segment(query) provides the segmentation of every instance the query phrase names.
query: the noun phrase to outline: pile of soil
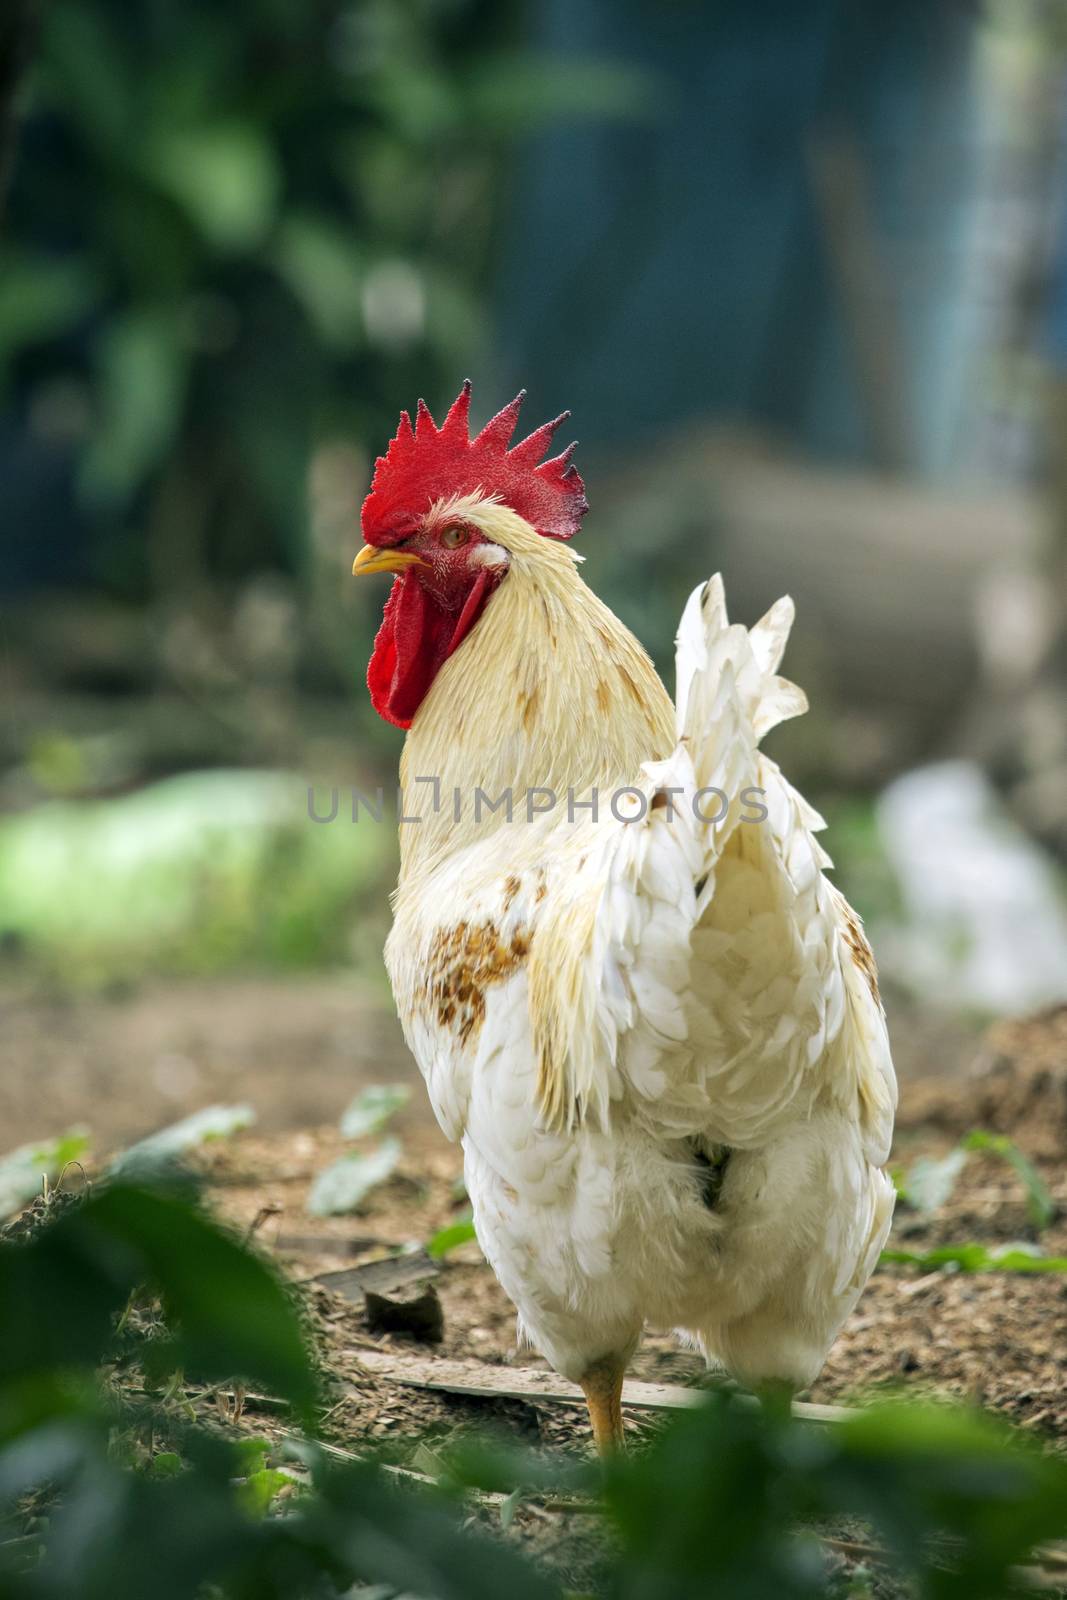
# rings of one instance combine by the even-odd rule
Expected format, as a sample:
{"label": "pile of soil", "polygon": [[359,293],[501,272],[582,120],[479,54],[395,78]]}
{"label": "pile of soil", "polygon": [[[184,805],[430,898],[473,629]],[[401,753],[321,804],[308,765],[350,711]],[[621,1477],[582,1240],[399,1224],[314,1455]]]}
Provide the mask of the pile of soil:
{"label": "pile of soil", "polygon": [[1009,1135],[1026,1150],[1062,1165],[1067,1146],[1067,1005],[1058,1005],[1030,1017],[1000,1021],[988,1030],[967,1070],[958,1078],[944,1079],[937,1076],[908,1085],[898,1116],[898,1132],[938,1130],[960,1134],[976,1126]]}

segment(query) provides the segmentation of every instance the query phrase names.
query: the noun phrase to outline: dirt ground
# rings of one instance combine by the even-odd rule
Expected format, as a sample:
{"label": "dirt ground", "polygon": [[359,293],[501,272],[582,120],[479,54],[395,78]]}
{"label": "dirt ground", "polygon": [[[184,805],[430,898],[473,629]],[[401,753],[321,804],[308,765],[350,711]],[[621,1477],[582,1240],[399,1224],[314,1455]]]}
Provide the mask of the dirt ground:
{"label": "dirt ground", "polygon": [[[1067,1279],[1055,1274],[919,1272],[912,1268],[887,1266],[876,1273],[809,1396],[812,1400],[849,1402],[882,1388],[975,1400],[1067,1446]],[[461,1166],[454,1148],[422,1130],[407,1138],[401,1170],[369,1197],[359,1217],[312,1218],[303,1206],[313,1176],[346,1147],[332,1128],[278,1136],[242,1136],[208,1148],[200,1158],[213,1198],[225,1214],[244,1228],[263,1215],[256,1236],[298,1280],[310,1280],[416,1246],[467,1212],[457,1187]],[[328,1331],[331,1360],[359,1392],[335,1411],[331,1425],[338,1440],[387,1439],[392,1432],[450,1433],[470,1407],[476,1413],[497,1405],[414,1393],[359,1369],[361,1347],[418,1355],[431,1353],[427,1343],[401,1335],[369,1335],[363,1307],[324,1285],[316,1287],[316,1304]],[[451,1252],[432,1281],[443,1310],[444,1338],[431,1349],[437,1357],[548,1369],[532,1351],[516,1349],[514,1312],[473,1243]],[[999,1159],[977,1153],[964,1170],[951,1201],[927,1221],[901,1208],[892,1242],[914,1251],[965,1238],[1004,1244],[1030,1236],[1020,1184]],[[630,1375],[653,1382],[692,1383],[703,1373],[703,1362],[664,1331],[648,1333]],[[587,1421],[578,1409],[520,1402],[504,1407],[508,1425],[550,1441],[586,1438]],[[1067,1255],[1067,1227],[1061,1219],[1041,1236],[1045,1253]],[[943,1153],[949,1142],[915,1133],[911,1153]],[[1061,1168],[1041,1162],[1043,1173],[1061,1202],[1067,1202]],[[410,1298],[420,1287],[414,1283],[397,1297]]]}
{"label": "dirt ground", "polygon": [[[416,1088],[421,1081],[383,987],[379,993],[345,973],[298,977],[257,977],[180,981],[159,979],[101,994],[78,994],[49,988],[38,982],[0,982],[0,1151],[52,1135],[75,1124],[87,1126],[98,1150],[112,1149],[142,1137],[210,1103],[250,1103],[264,1131],[291,1130],[336,1121],[352,1097],[369,1084],[404,1080]],[[405,1119],[411,1125],[432,1126],[432,1113],[415,1093]]]}
{"label": "dirt ground", "polygon": [[[34,988],[0,987],[4,1067],[0,1074],[0,1126],[4,1148],[82,1123],[90,1128],[97,1158],[210,1102],[251,1101],[257,1113],[255,1127],[199,1156],[216,1204],[242,1228],[261,1218],[256,1235],[296,1280],[308,1280],[419,1246],[466,1212],[459,1151],[440,1135],[395,1019],[378,994],[337,976],[151,984],[126,994],[69,997]],[[876,1273],[811,1394],[814,1400],[845,1400],[886,1386],[979,1399],[1027,1427],[1067,1443],[1067,1276],[996,1273],[966,1274],[887,1267]],[[974,1126],[1008,1133],[1034,1161],[1067,1214],[1067,1008],[1027,1022],[1000,1024],[979,1040],[947,1025],[899,1018],[894,1030],[902,1086],[894,1164],[943,1153]],[[367,1336],[362,1306],[317,1287],[332,1356],[359,1393],[340,1403],[332,1421],[337,1436],[354,1442],[451,1429],[461,1417],[501,1406],[420,1394],[360,1373],[357,1351]],[[336,1128],[340,1112],[363,1086],[385,1082],[409,1083],[413,1093],[391,1127],[404,1144],[399,1171],[370,1194],[358,1216],[323,1219],[305,1210],[310,1182],[346,1145]],[[979,1240],[992,1245],[1031,1238],[1022,1184],[1003,1159],[972,1153],[948,1204],[929,1217],[898,1207],[891,1245],[919,1251],[952,1241]],[[451,1252],[433,1283],[445,1314],[440,1356],[505,1363],[517,1360],[513,1312],[473,1243]],[[670,1332],[650,1332],[633,1365],[633,1377],[657,1381],[694,1382],[703,1368],[698,1356],[679,1350]],[[585,1417],[569,1408],[516,1402],[502,1408],[509,1425],[551,1440],[585,1438]],[[1067,1254],[1067,1226],[1061,1217],[1041,1239],[1046,1254]],[[374,1347],[411,1351],[414,1341],[383,1334]],[[523,1366],[543,1365],[531,1351],[522,1352]]]}
{"label": "dirt ground", "polygon": [[[1067,1447],[1067,1277],[1056,1274],[928,1272],[893,1265],[876,1272],[808,1399],[846,1402],[886,1389],[974,1400]],[[435,1132],[420,1128],[406,1135],[401,1169],[368,1197],[359,1217],[316,1218],[303,1209],[315,1173],[347,1147],[334,1128],[271,1136],[247,1134],[207,1148],[199,1159],[216,1202],[242,1228],[261,1218],[257,1236],[297,1279],[310,1280],[422,1244],[465,1213],[459,1152]],[[363,1307],[321,1285],[315,1292],[334,1361],[357,1392],[341,1403],[331,1419],[336,1438],[355,1442],[450,1433],[469,1412],[499,1411],[498,1402],[471,1402],[408,1390],[360,1370],[361,1347],[425,1356],[431,1347],[405,1335],[369,1334]],[[945,1243],[978,1240],[991,1245],[1034,1239],[1021,1182],[1001,1158],[974,1152],[947,1203],[929,1217],[899,1207],[891,1245],[919,1252]],[[450,1253],[432,1282],[443,1309],[444,1337],[430,1352],[444,1358],[545,1368],[533,1351],[516,1349],[513,1310],[473,1243]],[[1067,1184],[1054,1148],[1067,1132],[1067,1064],[1055,1075],[1019,1062],[1030,1095],[1014,1074],[1011,1079],[1025,1108],[1014,1131],[1067,1213]],[[973,1083],[940,1085],[939,1122],[926,1120],[934,1096],[923,1084],[917,1121],[904,1100],[897,1158],[906,1165],[919,1154],[941,1155],[977,1121]],[[648,1333],[630,1375],[654,1382],[691,1383],[701,1376],[704,1364],[664,1330]],[[551,1442],[586,1438],[587,1421],[578,1409],[513,1401],[502,1409],[506,1426]],[[1067,1255],[1067,1222],[1062,1214],[1040,1237],[1046,1255]],[[414,1283],[398,1295],[402,1300],[420,1292]],[[634,1428],[648,1422],[647,1414],[633,1414]]]}
{"label": "dirt ground", "polygon": [[[310,1216],[304,1206],[313,1176],[345,1147],[335,1127],[269,1135],[250,1133],[205,1150],[199,1160],[216,1203],[236,1224],[251,1229],[291,1276],[305,1284],[334,1388],[325,1434],[346,1451],[372,1452],[403,1469],[432,1472],[438,1455],[469,1431],[490,1429],[541,1451],[586,1452],[592,1447],[584,1407],[524,1397],[480,1398],[410,1388],[371,1366],[382,1354],[407,1361],[485,1363],[506,1383],[516,1368],[549,1371],[534,1351],[516,1349],[513,1310],[472,1242],[440,1261],[434,1278],[414,1278],[389,1297],[403,1305],[432,1291],[440,1301],[443,1324],[439,1341],[381,1330],[377,1311],[336,1274],[365,1262],[401,1262],[442,1228],[466,1214],[458,1153],[432,1129],[417,1126],[406,1135],[400,1171],[370,1196],[358,1217],[323,1219]],[[981,1403],[1058,1450],[1067,1449],[1067,1276],[927,1271],[888,1265],[876,1273],[806,1400],[849,1405],[887,1392]],[[1061,1154],[1067,1146],[1067,1009],[1027,1024],[1006,1024],[988,1034],[966,1073],[904,1084],[895,1161],[906,1167],[920,1155],[941,1156],[975,1125],[1009,1133],[1034,1161],[1060,1207],[1060,1216],[1040,1237],[1045,1254],[1067,1256],[1067,1191]],[[918,1252],[946,1243],[1034,1241],[1023,1184],[1002,1158],[974,1152],[948,1201],[930,1216],[899,1207],[890,1244]],[[573,1588],[592,1588],[602,1547],[586,1516],[523,1505],[509,1532]],[[649,1330],[629,1376],[651,1382],[691,1386],[704,1378],[703,1363],[665,1330]],[[843,1525],[828,1557],[851,1583],[867,1531]],[[661,1413],[626,1408],[626,1422],[633,1443],[662,1424]],[[276,1417],[249,1399],[240,1424],[269,1435],[279,1431]],[[888,1599],[903,1593],[888,1575],[875,1573],[867,1592]]]}
{"label": "dirt ground", "polygon": [[[249,1231],[305,1291],[331,1385],[324,1435],[342,1450],[373,1453],[406,1470],[431,1471],[435,1453],[469,1430],[486,1426],[542,1449],[585,1452],[591,1445],[584,1407],[536,1398],[479,1398],[410,1387],[370,1368],[376,1357],[488,1364],[505,1383],[515,1367],[549,1373],[535,1352],[516,1349],[514,1312],[473,1242],[431,1267],[420,1252],[439,1230],[467,1215],[459,1152],[438,1133],[395,1024],[378,1000],[333,977],[309,982],[150,986],[134,994],[64,1002],[43,994],[3,990],[3,1032],[18,1068],[0,1073],[0,1111],[8,1145],[82,1121],[93,1127],[98,1155],[210,1101],[252,1100],[259,1116],[256,1127],[203,1148],[195,1158],[214,1206],[243,1231]],[[806,1400],[848,1404],[886,1391],[980,1402],[1058,1449],[1067,1449],[1067,1275],[883,1268],[875,1274]],[[920,1155],[941,1156],[975,1126],[1007,1133],[1038,1167],[1061,1212],[1039,1240],[1044,1254],[1067,1256],[1067,1012],[1066,1008],[1026,1022],[1001,1024],[980,1040],[913,1028],[906,1053],[894,1164],[905,1169]],[[929,1216],[899,1206],[890,1245],[919,1253],[941,1244],[1035,1242],[1022,1181],[1002,1158],[973,1152],[947,1202]],[[410,1081],[415,1092],[392,1126],[404,1146],[398,1171],[369,1195],[357,1215],[324,1219],[307,1211],[310,1184],[328,1163],[350,1148],[337,1129],[338,1114],[362,1085]],[[513,1532],[576,1586],[585,1586],[598,1555],[586,1516],[546,1515],[533,1506],[516,1517]],[[369,1316],[362,1289],[336,1274],[382,1262],[385,1294],[402,1305],[429,1292],[439,1298],[443,1326],[439,1341],[381,1329],[379,1307]],[[703,1378],[703,1363],[664,1330],[649,1330],[629,1376],[649,1382],[692,1385]],[[281,1440],[284,1425],[269,1397],[221,1395],[209,1402],[226,1423]],[[626,1421],[634,1441],[661,1424],[659,1412],[630,1409]],[[947,1059],[953,1072],[929,1070]]]}

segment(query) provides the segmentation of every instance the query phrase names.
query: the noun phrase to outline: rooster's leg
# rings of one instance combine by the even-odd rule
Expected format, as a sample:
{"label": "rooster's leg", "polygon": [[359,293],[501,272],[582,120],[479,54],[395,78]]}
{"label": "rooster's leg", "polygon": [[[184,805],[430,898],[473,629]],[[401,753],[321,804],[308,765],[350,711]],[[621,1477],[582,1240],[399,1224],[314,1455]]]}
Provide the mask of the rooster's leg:
{"label": "rooster's leg", "polygon": [[621,1399],[626,1359],[619,1356],[605,1356],[591,1365],[579,1380],[586,1399],[596,1446],[602,1457],[623,1446],[624,1438]]}

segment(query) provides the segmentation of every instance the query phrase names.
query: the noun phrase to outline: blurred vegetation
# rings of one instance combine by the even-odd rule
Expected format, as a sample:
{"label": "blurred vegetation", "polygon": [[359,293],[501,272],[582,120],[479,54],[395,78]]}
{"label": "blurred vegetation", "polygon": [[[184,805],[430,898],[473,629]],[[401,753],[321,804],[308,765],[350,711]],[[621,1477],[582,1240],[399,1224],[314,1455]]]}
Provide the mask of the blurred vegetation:
{"label": "blurred vegetation", "polygon": [[[563,1496],[604,1517],[595,1593],[623,1600],[678,1600],[699,1594],[809,1600],[828,1595],[901,1593],[888,1574],[906,1578],[909,1594],[934,1600],[1001,1600],[1028,1580],[1017,1570],[1040,1542],[1067,1532],[1067,1465],[973,1412],[881,1405],[832,1428],[799,1424],[780,1406],[758,1407],[721,1393],[674,1421],[643,1451],[598,1467],[481,1447],[450,1455],[429,1487],[315,1443],[317,1408],[327,1400],[298,1302],[263,1260],[220,1228],[172,1178],[149,1185],[114,1180],[79,1199],[54,1191],[8,1228],[0,1244],[0,1592],[17,1600],[139,1600],[149,1590],[160,1599],[341,1595],[362,1581],[433,1600],[563,1600],[557,1580],[501,1536],[522,1500]],[[187,1385],[238,1380],[261,1388],[290,1407],[292,1442],[281,1447],[221,1421],[195,1420]],[[864,1554],[878,1566],[843,1567],[834,1547]]]}
{"label": "blurred vegetation", "polygon": [[114,800],[49,803],[0,821],[0,934],[8,952],[73,988],[135,979],[154,971],[198,974],[250,966],[278,969],[323,966],[351,959],[357,907],[362,910],[359,949],[384,937],[385,897],[383,827],[353,825],[342,808],[330,825],[309,823],[307,789],[298,778],[278,773],[222,771],[180,775]]}
{"label": "blurred vegetation", "polygon": [[[0,721],[0,812],[63,800],[0,838],[0,932],[8,950],[45,952],[55,970],[105,977],[266,959],[269,964],[333,959],[340,952],[340,914],[367,888],[376,851],[388,877],[392,830],[315,829],[298,847],[275,828],[210,829],[180,862],[177,836],[205,823],[200,797],[187,787],[155,790],[141,805],[125,793],[173,772],[206,766],[296,768],[315,778],[374,784],[375,762],[392,771],[398,738],[373,715],[360,689],[371,640],[380,618],[382,590],[356,591],[349,574],[373,458],[419,393],[437,407],[491,354],[490,283],[521,135],[563,119],[626,118],[646,112],[649,84],[634,69],[570,52],[565,59],[540,55],[523,40],[527,23],[520,0],[58,0],[15,8],[0,43],[26,24],[20,122],[0,236],[0,472],[6,477],[5,558],[0,573],[5,680],[21,710]],[[132,830],[144,828],[150,863],[124,859]],[[114,813],[79,811],[88,796],[122,796]],[[215,790],[216,807],[227,814],[249,799]],[[209,834],[221,854],[203,859]]]}
{"label": "blurred vegetation", "polygon": [[[301,798],[282,800],[283,778],[230,771],[214,779],[150,780],[192,768],[295,767],[316,778],[370,783],[368,764],[391,768],[397,737],[373,716],[360,687],[383,592],[356,593],[349,574],[371,462],[419,393],[438,406],[491,351],[490,273],[520,136],[551,120],[633,116],[647,104],[647,85],[633,70],[576,55],[550,60],[525,45],[523,7],[480,0],[236,0],[236,4],[52,0],[26,35],[21,124],[0,238],[0,461],[9,489],[1,590],[6,682],[31,698],[0,726],[0,810],[22,812],[0,828],[1,949],[78,985],[170,972],[320,964],[380,949],[395,841],[392,828],[308,827]],[[32,7],[11,12],[11,29],[30,21]]]}
{"label": "blurred vegetation", "polygon": [[[551,117],[628,114],[643,92],[633,73],[581,59],[544,60],[521,48],[519,7],[480,0],[329,0],[303,7],[281,0],[240,0],[228,7],[163,0],[131,9],[123,0],[56,0],[45,8],[0,260],[0,393],[42,443],[73,460],[77,502],[91,536],[76,565],[92,580],[136,597],[187,592],[268,567],[314,580],[309,518],[322,537],[342,537],[349,560],[371,456],[418,393],[440,402],[488,347],[487,270],[515,136]],[[345,527],[313,506],[342,498]],[[42,529],[6,529],[15,544],[37,541]]]}

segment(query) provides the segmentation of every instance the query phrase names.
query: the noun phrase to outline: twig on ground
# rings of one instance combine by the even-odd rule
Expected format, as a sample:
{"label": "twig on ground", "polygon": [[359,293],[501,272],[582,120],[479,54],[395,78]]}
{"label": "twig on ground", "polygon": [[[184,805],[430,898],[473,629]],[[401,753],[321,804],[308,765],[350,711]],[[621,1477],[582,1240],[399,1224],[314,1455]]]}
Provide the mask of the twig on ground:
{"label": "twig on ground", "polygon": [[279,1203],[269,1202],[258,1210],[249,1225],[243,1242],[248,1245],[263,1224],[272,1217],[281,1215],[285,1209]]}
{"label": "twig on ground", "polygon": [[[583,1406],[585,1401],[580,1387],[552,1374],[532,1369],[496,1368],[483,1363],[442,1360],[419,1360],[397,1356],[385,1351],[351,1351],[353,1358],[369,1372],[407,1386],[481,1398],[506,1398]],[[668,1410],[700,1405],[706,1399],[706,1391],[695,1388],[630,1380],[623,1386],[622,1405],[643,1409]],[[858,1413],[852,1407],[793,1402],[793,1414],[800,1420],[824,1423],[839,1422]],[[737,1396],[741,1403],[758,1404],[754,1396]]]}

